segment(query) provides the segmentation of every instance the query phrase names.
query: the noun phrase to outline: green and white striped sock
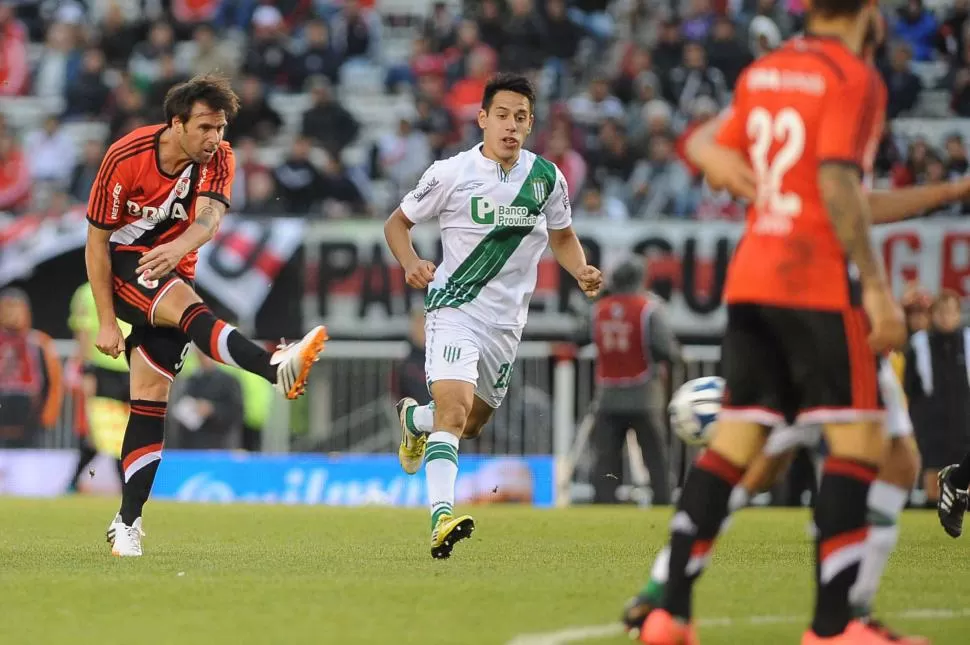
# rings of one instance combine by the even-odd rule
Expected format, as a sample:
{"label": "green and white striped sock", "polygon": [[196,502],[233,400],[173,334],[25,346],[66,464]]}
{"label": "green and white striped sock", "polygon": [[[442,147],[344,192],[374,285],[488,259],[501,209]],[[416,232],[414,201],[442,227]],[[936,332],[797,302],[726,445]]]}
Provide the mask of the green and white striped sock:
{"label": "green and white striped sock", "polygon": [[418,437],[428,434],[433,431],[434,415],[434,403],[432,402],[423,406],[413,406],[405,410],[405,427],[412,435]]}
{"label": "green and white striped sock", "polygon": [[458,437],[446,431],[435,431],[429,437],[425,455],[425,468],[429,501],[431,509],[431,525],[433,529],[441,515],[452,515],[455,497],[455,487],[458,470]]}

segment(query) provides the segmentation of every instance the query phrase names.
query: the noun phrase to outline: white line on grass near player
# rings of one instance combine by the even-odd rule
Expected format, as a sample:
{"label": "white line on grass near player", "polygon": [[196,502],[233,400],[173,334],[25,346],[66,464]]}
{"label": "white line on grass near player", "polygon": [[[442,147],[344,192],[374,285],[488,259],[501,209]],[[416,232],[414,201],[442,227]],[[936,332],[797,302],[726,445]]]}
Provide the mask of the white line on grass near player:
{"label": "white line on grass near player", "polygon": [[[622,634],[624,630],[622,625],[617,623],[600,625],[572,627],[553,632],[518,635],[506,645],[560,645],[573,642],[609,638]],[[808,617],[800,616],[767,615],[742,618],[722,618],[700,619],[698,623],[700,627],[730,627],[738,625],[763,625],[805,622]],[[970,608],[954,610],[944,609],[915,609],[886,615],[889,617],[904,620],[952,620],[970,617]]]}

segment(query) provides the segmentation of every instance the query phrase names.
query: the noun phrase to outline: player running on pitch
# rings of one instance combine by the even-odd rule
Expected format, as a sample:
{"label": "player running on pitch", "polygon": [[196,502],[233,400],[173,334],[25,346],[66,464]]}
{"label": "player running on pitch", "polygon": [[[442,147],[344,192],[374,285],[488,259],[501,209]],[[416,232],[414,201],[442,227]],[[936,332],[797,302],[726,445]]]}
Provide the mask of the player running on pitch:
{"label": "player running on pitch", "polygon": [[[164,423],[170,386],[181,367],[190,341],[215,360],[263,376],[290,400],[302,394],[309,371],[327,339],[323,326],[312,330],[300,341],[270,353],[212,314],[193,288],[198,249],[214,236],[229,205],[235,166],[231,147],[223,138],[228,121],[237,113],[239,103],[226,78],[201,75],[171,89],[164,100],[166,123],[139,128],[114,143],[105,156],[91,192],[87,215],[89,222],[85,261],[99,320],[96,347],[113,358],[125,352],[130,365],[130,413],[122,448],[124,479],[120,511],[107,529],[114,556],[142,555],[142,509],[148,498],[161,457]],[[125,339],[115,316],[132,325],[132,333]]]}
{"label": "player running on pitch", "polygon": [[[478,118],[484,142],[454,157],[434,163],[385,223],[387,245],[405,270],[407,284],[416,289],[430,288],[426,298],[426,374],[434,404],[420,407],[412,398],[398,403],[402,428],[401,465],[408,474],[416,473],[424,460],[431,508],[431,553],[434,558],[448,558],[455,542],[468,537],[475,526],[471,516],[454,516],[459,438],[476,438],[505,396],[536,280],[538,263],[548,243],[557,261],[578,281],[580,287],[590,298],[598,293],[602,280],[600,271],[589,264],[571,225],[571,210],[565,178],[554,164],[521,147],[534,124],[535,91],[525,76],[500,74],[487,84]],[[410,228],[438,217],[445,256],[441,267],[419,257],[411,244]]]}

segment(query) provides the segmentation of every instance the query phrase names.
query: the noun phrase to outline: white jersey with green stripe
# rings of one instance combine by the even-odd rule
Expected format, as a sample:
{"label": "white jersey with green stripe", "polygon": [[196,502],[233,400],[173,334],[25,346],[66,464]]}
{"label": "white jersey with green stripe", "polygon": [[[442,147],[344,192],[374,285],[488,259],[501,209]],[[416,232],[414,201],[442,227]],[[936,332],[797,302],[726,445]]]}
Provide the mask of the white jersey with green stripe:
{"label": "white jersey with green stripe", "polygon": [[457,308],[491,326],[506,329],[521,329],[525,324],[530,300],[536,284],[538,265],[548,243],[548,229],[559,230],[571,226],[571,209],[566,181],[555,164],[527,150],[522,150],[517,163],[507,172],[496,162],[485,157],[480,144],[471,149],[435,163],[424,173],[416,188],[405,196],[400,207],[405,216],[415,224],[438,218],[441,231],[443,261],[437,268],[426,298],[426,309]]}

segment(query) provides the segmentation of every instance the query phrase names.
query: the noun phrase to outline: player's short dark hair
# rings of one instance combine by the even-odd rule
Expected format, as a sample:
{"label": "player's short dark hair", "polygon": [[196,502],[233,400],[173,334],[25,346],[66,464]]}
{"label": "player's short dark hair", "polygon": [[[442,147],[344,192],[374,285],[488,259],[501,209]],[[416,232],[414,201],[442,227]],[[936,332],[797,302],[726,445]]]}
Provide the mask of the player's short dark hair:
{"label": "player's short dark hair", "polygon": [[825,17],[830,17],[855,16],[867,6],[868,6],[871,0],[813,0],[810,13]]}
{"label": "player's short dark hair", "polygon": [[214,111],[224,111],[228,120],[233,119],[239,110],[239,98],[233,90],[230,81],[227,77],[217,74],[204,74],[195,77],[170,89],[166,95],[164,102],[164,110],[166,122],[171,126],[176,116],[184,123],[189,120],[193,106],[198,102],[202,102]]}
{"label": "player's short dark hair", "polygon": [[486,85],[483,95],[482,105],[482,109],[488,112],[496,94],[501,91],[509,91],[526,97],[529,101],[530,111],[534,111],[536,102],[536,91],[533,85],[529,79],[521,74],[505,73],[500,73],[491,78]]}

